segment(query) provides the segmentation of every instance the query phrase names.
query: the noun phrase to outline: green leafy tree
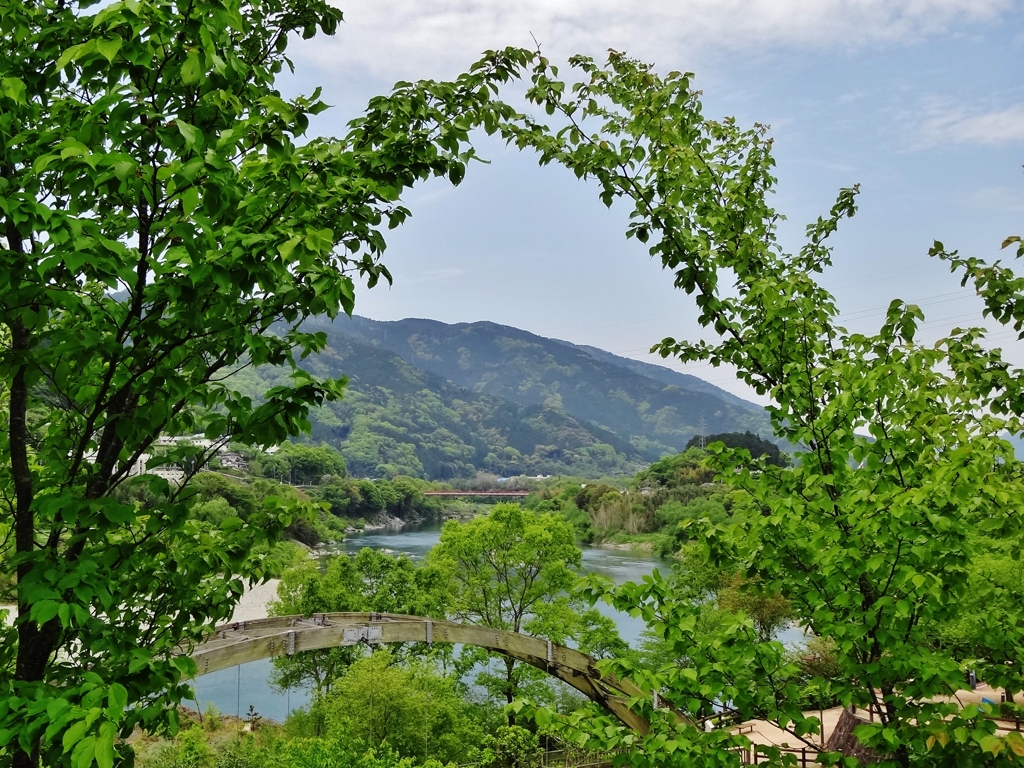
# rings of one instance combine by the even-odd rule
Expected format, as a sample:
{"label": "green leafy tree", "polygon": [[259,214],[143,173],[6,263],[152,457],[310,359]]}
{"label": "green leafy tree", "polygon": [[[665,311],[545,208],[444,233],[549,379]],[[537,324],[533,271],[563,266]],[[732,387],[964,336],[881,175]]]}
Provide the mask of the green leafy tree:
{"label": "green leafy tree", "polygon": [[358,748],[353,741],[344,735],[331,738],[300,737],[294,738],[263,737],[251,734],[239,734],[231,739],[204,737],[197,728],[182,733],[169,744],[163,743],[141,750],[137,764],[145,768],[295,768],[399,768],[443,768],[443,763],[433,759],[423,761],[401,756],[390,746],[367,750]]}
{"label": "green leafy tree", "polygon": [[716,442],[720,442],[729,448],[743,448],[749,451],[752,457],[757,458],[767,456],[766,462],[776,466],[788,466],[789,462],[780,449],[776,444],[748,431],[743,433],[737,432],[714,434],[705,437],[695,436],[687,443],[686,448],[700,447],[702,440],[705,446]]}
{"label": "green leafy tree", "polygon": [[704,465],[705,452],[690,445],[687,450],[678,454],[664,457],[636,475],[633,482],[634,487],[673,488],[682,485],[695,485],[710,481],[713,476]]}
{"label": "green leafy tree", "polygon": [[336,516],[343,517],[351,517],[353,513],[359,509],[362,499],[358,486],[355,481],[339,478],[333,479],[323,484],[316,489],[315,496],[318,500],[326,503],[329,507],[330,512]]}
{"label": "green leafy tree", "polygon": [[259,500],[248,486],[240,482],[215,473],[202,473],[194,477],[189,484],[195,491],[194,500],[200,503],[223,500],[242,518],[246,519],[260,508]]}
{"label": "green leafy tree", "polygon": [[[288,505],[271,497],[248,519],[227,518],[219,532],[202,534],[190,518],[182,490],[150,474],[142,477],[156,501],[148,506],[119,501],[117,493],[143,467],[159,434],[196,434],[252,445],[273,445],[308,428],[307,408],[339,395],[340,383],[318,383],[295,366],[295,359],[320,349],[325,339],[298,329],[305,316],[352,312],[354,273],[372,283],[390,276],[378,260],[384,246],[382,228],[400,224],[409,214],[397,201],[404,188],[432,174],[460,182],[472,153],[464,142],[473,124],[492,130],[509,109],[491,101],[492,90],[530,57],[518,51],[496,54],[455,83],[404,84],[392,96],[375,99],[345,139],[302,139],[309,117],[327,108],[316,94],[285,101],[274,87],[290,37],[334,32],[342,13],[322,0],[123,0],[95,10],[76,2],[2,0],[0,9],[0,286],[0,382],[6,426],[0,439],[0,515],[13,534],[2,543],[4,579],[16,574],[17,618],[0,643],[0,745],[18,768],[39,763],[108,766],[131,749],[117,740],[138,725],[151,729],[172,725],[190,663],[170,656],[179,643],[195,641],[233,609],[246,577],[261,578],[261,570],[247,559],[252,543],[275,537],[289,521]],[[259,405],[233,389],[227,373],[244,364],[284,366],[291,376]],[[180,446],[151,461],[195,467],[208,457],[199,446]]]}
{"label": "green leafy tree", "polygon": [[484,751],[480,763],[486,768],[531,768],[540,756],[541,750],[537,735],[524,728],[517,726],[504,726],[488,736],[484,743]]}
{"label": "green leafy tree", "polygon": [[430,757],[446,762],[466,763],[476,756],[477,746],[484,741],[484,724],[479,716],[482,708],[465,700],[455,678],[441,676],[429,661],[415,659],[403,664],[389,648],[381,648],[352,664],[338,681],[332,694],[317,704],[325,713],[327,737],[342,736],[362,748],[378,748],[386,744],[404,757],[412,757],[420,761]]}
{"label": "green leafy tree", "polygon": [[265,473],[297,485],[319,485],[325,476],[336,477],[345,477],[347,472],[344,460],[339,452],[326,444],[316,445],[289,442],[283,445],[274,453],[266,457],[262,463]]}
{"label": "green leafy tree", "polygon": [[[597,622],[598,616],[583,617],[569,593],[575,582],[582,554],[575,542],[575,532],[569,523],[556,515],[535,513],[514,504],[497,504],[490,513],[465,523],[450,521],[443,528],[439,542],[428,554],[428,563],[441,571],[451,586],[450,616],[465,622],[543,637],[559,643],[580,635],[587,625]],[[529,687],[534,693],[543,694],[535,685],[542,674],[508,656],[498,656],[505,674],[482,673],[478,679],[492,694],[510,703]],[[604,648],[612,644],[606,625],[598,629],[596,624],[591,636]],[[509,724],[514,726],[514,714],[509,713]]]}
{"label": "green leafy tree", "polygon": [[[606,204],[623,197],[633,208],[628,234],[648,243],[680,288],[695,297],[701,324],[717,334],[712,340],[661,342],[662,355],[734,366],[743,381],[773,401],[768,408],[777,435],[800,447],[792,469],[753,460],[747,450],[712,446],[711,464],[723,481],[748,493],[755,503],[704,534],[709,556],[720,568],[743,575],[749,588],[780,594],[814,634],[834,640],[842,681],[832,686],[839,700],[881,713],[855,733],[890,765],[986,765],[1024,753],[1024,742],[1015,734],[1002,737],[977,706],[960,707],[953,696],[965,687],[964,664],[977,664],[984,680],[1019,691],[1024,668],[1011,660],[1007,643],[1021,645],[1021,605],[992,605],[1006,634],[973,660],[931,643],[934,628],[979,611],[969,601],[971,564],[991,552],[993,539],[1018,552],[1021,544],[1022,472],[1002,434],[1020,432],[1024,377],[985,345],[981,329],[955,329],[933,346],[916,342],[921,309],[895,299],[876,334],[850,334],[837,324],[838,307],[815,277],[832,263],[828,239],[855,209],[856,188],[842,191],[830,214],[807,227],[807,244],[796,254],[785,254],[774,242],[777,215],[765,201],[774,184],[770,143],[762,129],[742,130],[732,121],[706,120],[688,75],[656,76],[650,68],[613,53],[607,70],[579,57],[584,79],[571,87],[540,63],[529,96],[565,121],[558,135],[529,124],[515,134],[519,144],[538,146],[544,161],[558,162],[597,181]],[[654,725],[632,765],[726,765],[746,739],[727,730],[699,727],[713,704],[728,702],[738,718],[766,718],[813,746],[818,718],[802,715],[794,665],[777,642],[765,642],[750,619],[737,615],[710,637],[697,631],[705,604],[676,600],[666,581],[657,576],[645,585],[626,585],[613,593],[619,607],[639,612],[688,662],[661,670],[643,681],[690,718],[686,723],[648,711]],[[947,254],[938,244],[932,252],[949,259],[978,290],[995,320],[1024,327],[1024,281],[1005,268]],[[566,725],[584,743],[621,744],[622,735],[598,719],[575,719]],[[760,749],[776,764],[782,757],[770,747]]]}

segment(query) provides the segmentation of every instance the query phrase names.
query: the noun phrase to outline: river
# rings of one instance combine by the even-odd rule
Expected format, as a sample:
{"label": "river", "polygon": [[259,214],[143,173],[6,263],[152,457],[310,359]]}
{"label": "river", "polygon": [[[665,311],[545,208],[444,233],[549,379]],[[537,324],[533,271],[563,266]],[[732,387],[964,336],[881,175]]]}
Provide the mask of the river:
{"label": "river", "polygon": [[[291,710],[306,706],[311,698],[308,690],[294,689],[284,693],[277,693],[269,683],[271,660],[262,660],[200,677],[194,683],[196,698],[202,711],[211,704],[223,713],[244,716],[250,705],[263,717],[281,722]],[[609,549],[583,546],[582,569],[584,573],[604,575],[619,584],[629,581],[639,581],[657,566],[667,570],[669,563],[651,554],[629,550]],[[423,559],[440,537],[440,525],[431,525],[412,530],[377,531],[351,535],[336,547],[337,552],[354,553],[365,547],[407,555],[416,560]],[[622,638],[632,645],[636,643],[645,627],[642,620],[617,611],[600,602],[596,608],[615,621]]]}

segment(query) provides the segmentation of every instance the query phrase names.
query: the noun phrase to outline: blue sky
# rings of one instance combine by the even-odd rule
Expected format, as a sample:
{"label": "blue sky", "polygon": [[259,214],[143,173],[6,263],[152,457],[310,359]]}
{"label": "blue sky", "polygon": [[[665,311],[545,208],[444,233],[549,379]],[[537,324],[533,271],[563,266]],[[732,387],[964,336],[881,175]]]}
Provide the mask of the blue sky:
{"label": "blue sky", "polygon": [[[1004,236],[1024,233],[1024,3],[1007,0],[680,0],[673,2],[530,0],[509,4],[485,0],[360,0],[342,5],[347,20],[338,35],[293,45],[296,75],[281,85],[289,94],[322,85],[332,108],[314,123],[315,132],[338,135],[369,99],[400,79],[452,77],[471,63],[483,49],[507,45],[532,46],[532,33],[553,61],[580,51],[601,58],[609,47],[653,63],[662,73],[675,69],[694,71],[709,116],[735,115],[741,124],[768,123],[774,138],[779,182],[774,204],[789,219],[781,234],[787,248],[799,248],[804,225],[828,210],[839,188],[861,183],[860,212],[835,238],[835,267],[823,280],[837,296],[848,329],[870,331],[894,296],[920,303],[926,314],[925,335],[935,340],[952,326],[982,323],[977,299],[926,252],[934,239],[973,255],[997,258]],[[625,211],[604,209],[594,190],[559,168],[538,168],[534,157],[482,140],[481,148],[491,165],[474,165],[459,188],[431,181],[406,196],[414,218],[390,237],[387,261],[396,284],[358,293],[356,313],[377,319],[428,317],[447,322],[489,320],[655,362],[645,351],[664,336],[696,338],[695,309],[640,245],[624,239]],[[675,366],[754,400],[726,369]],[[1018,364],[1024,364],[1024,349],[1012,333],[998,332],[991,340]]]}

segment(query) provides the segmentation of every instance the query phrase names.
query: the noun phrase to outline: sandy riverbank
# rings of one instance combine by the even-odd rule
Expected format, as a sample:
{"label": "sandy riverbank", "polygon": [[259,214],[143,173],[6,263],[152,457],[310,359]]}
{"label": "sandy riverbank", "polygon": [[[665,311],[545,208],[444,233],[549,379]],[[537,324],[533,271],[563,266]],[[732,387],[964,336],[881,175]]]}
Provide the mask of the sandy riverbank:
{"label": "sandy riverbank", "polygon": [[[247,621],[268,617],[267,607],[269,602],[276,599],[277,595],[276,591],[280,579],[272,579],[266,583],[247,588],[237,606],[231,618],[230,622]],[[6,624],[13,624],[16,614],[16,605],[0,605],[0,611],[5,609],[9,611],[6,617]]]}
{"label": "sandy riverbank", "polygon": [[269,602],[276,599],[277,595],[276,591],[280,579],[272,579],[265,583],[247,588],[241,599],[236,607],[231,619],[232,622],[247,621],[264,618],[268,616],[267,606]]}

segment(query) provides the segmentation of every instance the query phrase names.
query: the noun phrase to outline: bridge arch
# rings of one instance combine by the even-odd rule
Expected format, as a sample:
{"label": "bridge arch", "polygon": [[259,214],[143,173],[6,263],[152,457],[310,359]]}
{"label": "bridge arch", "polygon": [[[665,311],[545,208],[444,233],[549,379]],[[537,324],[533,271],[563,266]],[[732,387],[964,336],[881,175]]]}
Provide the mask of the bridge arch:
{"label": "bridge arch", "polygon": [[408,615],[372,613],[323,613],[309,617],[284,616],[223,625],[187,655],[196,663],[198,676],[248,662],[320,649],[364,643],[371,645],[402,642],[459,643],[484,648],[525,662],[568,684],[608,710],[628,726],[643,734],[649,730],[648,723],[628,707],[628,699],[646,696],[637,686],[627,680],[600,673],[593,658],[576,650],[539,638],[508,631]]}

